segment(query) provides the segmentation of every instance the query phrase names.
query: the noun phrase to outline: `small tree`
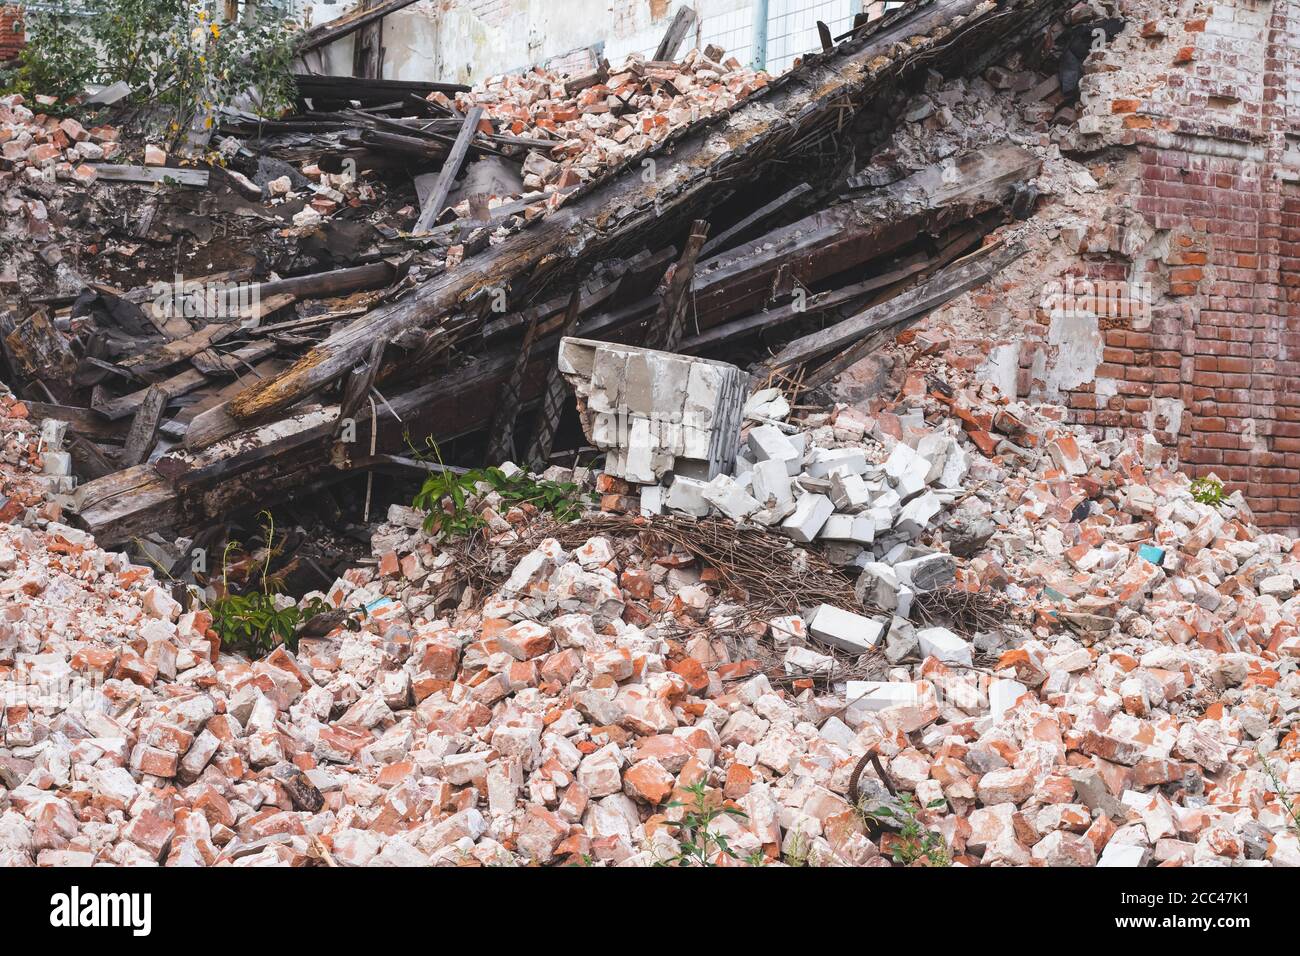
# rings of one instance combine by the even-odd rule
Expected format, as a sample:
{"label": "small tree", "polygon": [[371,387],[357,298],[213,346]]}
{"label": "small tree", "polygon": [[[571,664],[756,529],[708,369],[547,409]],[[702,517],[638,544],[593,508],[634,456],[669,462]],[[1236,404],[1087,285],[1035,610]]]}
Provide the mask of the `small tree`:
{"label": "small tree", "polygon": [[20,67],[7,88],[29,97],[39,94],[54,96],[62,100],[80,93],[87,84],[95,81],[97,72],[95,51],[85,32],[74,18],[44,13],[29,13],[26,22],[28,41],[19,56]]}
{"label": "small tree", "polygon": [[293,102],[294,86],[290,69],[300,27],[279,13],[255,11],[237,22],[221,23],[214,15],[215,5],[201,0],[103,0],[92,18],[36,14],[28,22],[30,36],[15,85],[24,93],[44,93],[65,99],[78,93],[90,82],[128,84],[135,102],[157,104],[168,110],[172,137],[177,138],[201,115],[248,92],[248,108],[263,115],[276,115]]}

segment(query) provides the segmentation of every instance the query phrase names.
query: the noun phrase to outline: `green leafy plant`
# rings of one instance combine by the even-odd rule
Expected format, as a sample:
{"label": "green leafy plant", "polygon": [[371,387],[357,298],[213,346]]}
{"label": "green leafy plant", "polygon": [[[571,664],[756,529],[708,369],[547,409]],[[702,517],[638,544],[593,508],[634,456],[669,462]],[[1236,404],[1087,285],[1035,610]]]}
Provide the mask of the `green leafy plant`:
{"label": "green leafy plant", "polygon": [[424,522],[425,531],[439,531],[450,537],[463,536],[486,525],[480,511],[471,505],[471,501],[489,492],[496,492],[506,506],[530,505],[564,523],[578,520],[589,498],[576,483],[563,483],[534,479],[522,471],[512,476],[495,467],[468,471],[460,476],[449,471],[431,474],[415,497],[412,506],[427,512]]}
{"label": "green leafy plant", "polygon": [[705,782],[701,780],[683,788],[692,797],[691,801],[671,801],[668,808],[685,807],[682,820],[667,823],[679,843],[679,851],[667,860],[658,861],[657,866],[693,866],[710,867],[718,865],[713,861],[721,854],[736,860],[741,859],[731,847],[726,837],[712,828],[713,822],[721,816],[728,815],[739,818],[747,818],[746,814],[737,808],[709,799]]}
{"label": "green leafy plant", "polygon": [[[878,824],[886,820],[892,821],[898,828],[897,838],[890,853],[895,863],[909,865],[919,862],[931,867],[946,867],[951,865],[951,853],[942,835],[925,827],[918,818],[921,809],[912,795],[906,793],[898,795],[898,807],[880,806],[863,814],[870,820]],[[935,809],[944,805],[943,799],[937,799],[926,804],[926,809]]]}
{"label": "green leafy plant", "polygon": [[1289,826],[1300,838],[1300,810],[1292,798],[1294,794],[1286,788],[1271,761],[1266,758],[1261,751],[1259,755],[1266,774],[1270,779],[1273,789],[1289,818]]}
{"label": "green leafy plant", "polygon": [[1191,483],[1190,490],[1193,498],[1199,503],[1217,507],[1221,506],[1225,500],[1224,485],[1215,478],[1196,478]]}
{"label": "green leafy plant", "polygon": [[318,616],[335,610],[318,597],[301,604],[281,599],[279,587],[269,574],[274,538],[274,518],[264,510],[259,516],[265,516],[265,560],[259,588],[244,594],[231,593],[229,581],[229,561],[231,552],[241,548],[237,541],[228,542],[223,552],[222,565],[223,594],[207,605],[213,619],[213,627],[221,640],[223,648],[258,657],[266,655],[280,643],[297,652],[299,627]]}
{"label": "green leafy plant", "polygon": [[169,130],[175,142],[196,119],[215,107],[248,93],[241,107],[265,115],[276,115],[292,102],[295,92],[291,71],[299,25],[272,10],[254,12],[236,22],[221,22],[213,15],[217,5],[203,0],[103,0],[88,18],[36,13],[28,19],[29,40],[21,55],[21,65],[11,84],[19,93],[55,95],[65,100],[82,92],[88,83],[127,83],[133,103],[161,105],[170,115]]}
{"label": "green leafy plant", "polygon": [[790,835],[788,847],[782,852],[783,859],[787,866],[798,868],[808,866],[812,856],[810,842],[805,833],[796,830]]}
{"label": "green leafy plant", "polygon": [[20,55],[20,67],[5,81],[5,92],[19,92],[30,98],[39,94],[54,96],[63,100],[81,93],[87,84],[97,79],[97,63],[93,46],[77,21],[72,18],[45,13],[34,12],[27,15],[26,22],[28,41]]}

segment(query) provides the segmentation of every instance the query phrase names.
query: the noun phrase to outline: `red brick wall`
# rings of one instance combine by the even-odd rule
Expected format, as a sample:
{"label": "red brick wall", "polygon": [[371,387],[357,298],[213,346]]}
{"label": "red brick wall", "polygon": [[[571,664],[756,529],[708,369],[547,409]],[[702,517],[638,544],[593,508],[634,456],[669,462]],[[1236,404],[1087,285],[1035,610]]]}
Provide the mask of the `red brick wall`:
{"label": "red brick wall", "polygon": [[1078,271],[1091,279],[1147,280],[1157,292],[1149,323],[1099,316],[1104,348],[1095,376],[1113,393],[1099,396],[1093,382],[1067,396],[1075,420],[1090,426],[1148,431],[1177,451],[1183,469],[1192,475],[1216,474],[1246,495],[1261,526],[1300,529],[1300,181],[1300,0],[1216,2],[1208,17],[1182,22],[1157,49],[1167,57],[1159,87],[1141,100],[1115,95],[1107,111],[1123,115],[1124,139],[1137,149],[1139,163],[1129,202],[1164,242],[1154,257],[1137,262],[1084,261]]}
{"label": "red brick wall", "polygon": [[7,6],[0,8],[0,61],[16,58],[25,43],[25,35],[23,31],[23,18],[21,10],[17,7]]}

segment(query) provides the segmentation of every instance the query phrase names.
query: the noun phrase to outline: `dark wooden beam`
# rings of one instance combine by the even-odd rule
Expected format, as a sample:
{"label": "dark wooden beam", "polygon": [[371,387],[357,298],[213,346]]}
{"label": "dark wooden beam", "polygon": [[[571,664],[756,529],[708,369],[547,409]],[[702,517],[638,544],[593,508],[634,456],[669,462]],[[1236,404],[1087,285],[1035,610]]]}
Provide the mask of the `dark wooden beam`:
{"label": "dark wooden beam", "polygon": [[877,330],[891,327],[911,318],[928,312],[966,291],[982,284],[1008,264],[1024,254],[1026,249],[1020,244],[996,244],[981,249],[944,269],[925,282],[894,298],[865,310],[827,328],[793,341],[764,364],[774,370],[788,369],[850,344]]}
{"label": "dark wooden beam", "polygon": [[161,389],[151,386],[147,391],[132,422],[119,460],[122,467],[129,467],[145,461],[157,442],[159,429],[168,399],[166,393]]}
{"label": "dark wooden beam", "polygon": [[[569,394],[568,386],[559,370],[558,361],[554,361],[549,365],[541,406],[530,445],[525,457],[525,463],[529,468],[540,469],[545,468],[553,449],[554,440]],[[577,330],[582,310],[580,287],[571,294],[559,335],[560,339],[574,335]]]}
{"label": "dark wooden beam", "polygon": [[411,5],[417,0],[386,0],[372,6],[362,3],[346,14],[306,31],[296,44],[296,52],[299,56],[327,45],[343,38],[377,20]]}
{"label": "dark wooden beam", "polygon": [[681,46],[688,33],[695,25],[697,18],[695,11],[691,6],[682,5],[678,10],[661,40],[655,52],[653,61],[675,61]]}
{"label": "dark wooden beam", "polygon": [[673,266],[671,274],[666,278],[659,308],[645,338],[645,347],[674,352],[684,336],[685,323],[696,262],[709,232],[709,222],[697,219],[693,224],[679,261]]}
{"label": "dark wooden beam", "polygon": [[829,27],[825,22],[818,20],[816,25],[822,50],[822,52],[827,53],[831,52],[834,47],[834,41]]}
{"label": "dark wooden beam", "polygon": [[514,432],[521,403],[524,380],[531,358],[539,324],[539,317],[535,315],[526,330],[515,364],[505,382],[497,403],[489,437],[487,460],[491,462],[500,462],[514,457]]}
{"label": "dark wooden beam", "polygon": [[414,235],[428,232],[445,205],[449,193],[459,173],[477,131],[483,112],[481,107],[475,106],[468,111],[456,140],[444,162],[434,189],[422,210],[413,229]]}
{"label": "dark wooden beam", "polygon": [[701,255],[706,257],[715,252],[725,250],[732,239],[743,234],[757,224],[766,220],[798,198],[811,191],[811,185],[802,183],[751,213],[707,242],[701,250]]}

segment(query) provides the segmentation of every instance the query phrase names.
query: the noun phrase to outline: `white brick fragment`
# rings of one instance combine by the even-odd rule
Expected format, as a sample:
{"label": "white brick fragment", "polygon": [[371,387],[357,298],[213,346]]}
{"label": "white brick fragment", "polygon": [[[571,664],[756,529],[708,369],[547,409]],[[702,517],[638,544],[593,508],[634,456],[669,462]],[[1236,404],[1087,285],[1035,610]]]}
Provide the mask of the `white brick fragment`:
{"label": "white brick fragment", "polygon": [[972,666],[972,652],[971,645],[944,627],[931,627],[918,631],[917,636],[922,654],[947,663],[958,664]]}
{"label": "white brick fragment", "polygon": [[867,653],[885,632],[885,623],[876,619],[846,611],[824,603],[816,609],[808,623],[809,632],[814,638],[851,653],[858,654]]}
{"label": "white brick fragment", "polygon": [[794,511],[780,526],[795,541],[806,543],[812,541],[833,512],[833,505],[827,496],[819,494],[804,494],[798,500]]}
{"label": "white brick fragment", "polygon": [[668,509],[679,511],[699,517],[708,516],[710,505],[704,496],[705,482],[683,476],[674,476],[673,482],[668,486],[664,498],[664,504]]}
{"label": "white brick fragment", "polygon": [[726,475],[718,475],[705,485],[702,491],[703,498],[728,518],[734,521],[740,521],[759,510],[760,503],[743,489],[734,479]]}

